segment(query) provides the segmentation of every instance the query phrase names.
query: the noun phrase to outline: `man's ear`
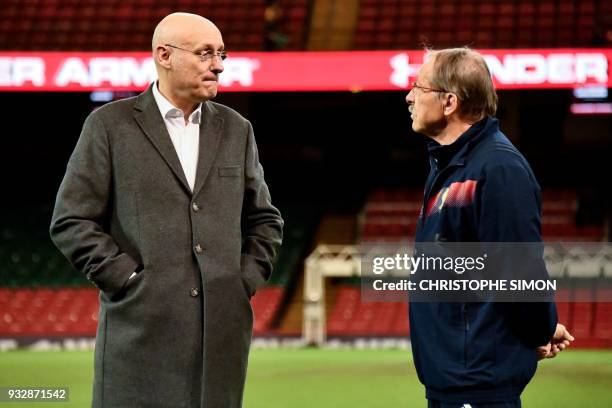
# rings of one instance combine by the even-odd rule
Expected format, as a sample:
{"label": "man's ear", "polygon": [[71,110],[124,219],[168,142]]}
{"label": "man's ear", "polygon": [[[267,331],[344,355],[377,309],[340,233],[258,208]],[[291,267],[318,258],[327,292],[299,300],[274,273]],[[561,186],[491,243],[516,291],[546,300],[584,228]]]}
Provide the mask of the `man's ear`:
{"label": "man's ear", "polygon": [[159,66],[169,69],[171,66],[170,57],[170,53],[167,48],[161,45],[158,45],[155,50],[154,55],[154,57]]}
{"label": "man's ear", "polygon": [[452,93],[446,93],[443,98],[443,104],[444,115],[449,116],[456,112],[458,112],[458,106],[459,102],[457,97],[456,94]]}

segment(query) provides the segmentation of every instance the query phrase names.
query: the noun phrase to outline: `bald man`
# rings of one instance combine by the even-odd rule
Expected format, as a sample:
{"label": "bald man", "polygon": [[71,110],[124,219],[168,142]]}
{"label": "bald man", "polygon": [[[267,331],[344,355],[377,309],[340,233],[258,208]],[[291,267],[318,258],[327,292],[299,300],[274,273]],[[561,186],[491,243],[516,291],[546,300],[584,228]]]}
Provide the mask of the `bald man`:
{"label": "bald man", "polygon": [[253,321],[250,299],[271,274],[273,259],[281,243],[283,220],[272,203],[259,160],[251,123],[232,109],[213,102],[226,55],[221,34],[212,22],[195,14],[175,13],[164,18],[154,31],[152,48],[159,79],[139,96],[105,105],[88,116],[58,192],[50,233],[55,244],[77,269],[100,290],[100,310],[95,352],[93,407],[186,407],[229,408],[241,406]]}

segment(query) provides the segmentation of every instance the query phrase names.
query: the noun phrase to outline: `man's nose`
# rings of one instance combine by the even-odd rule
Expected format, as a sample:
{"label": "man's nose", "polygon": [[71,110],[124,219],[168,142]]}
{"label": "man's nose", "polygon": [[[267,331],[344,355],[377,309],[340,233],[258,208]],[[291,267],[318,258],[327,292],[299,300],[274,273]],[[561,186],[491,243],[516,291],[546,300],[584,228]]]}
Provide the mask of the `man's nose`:
{"label": "man's nose", "polygon": [[223,72],[224,68],[222,59],[218,56],[215,55],[211,60],[211,64],[210,69],[211,71],[216,73],[217,74]]}
{"label": "man's nose", "polygon": [[414,93],[412,88],[407,95],[405,99],[408,104],[410,104],[414,103]]}

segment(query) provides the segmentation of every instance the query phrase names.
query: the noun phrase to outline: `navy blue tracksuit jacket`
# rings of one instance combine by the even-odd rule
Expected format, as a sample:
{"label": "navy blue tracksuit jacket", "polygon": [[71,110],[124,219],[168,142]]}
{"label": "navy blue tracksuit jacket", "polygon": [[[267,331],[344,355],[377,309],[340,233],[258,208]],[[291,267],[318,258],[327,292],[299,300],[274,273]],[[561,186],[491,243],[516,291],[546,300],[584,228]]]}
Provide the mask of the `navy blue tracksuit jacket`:
{"label": "navy blue tracksuit jacket", "polygon": [[[411,341],[415,365],[420,381],[426,386],[426,398],[448,403],[481,403],[516,400],[536,371],[537,363],[536,347],[548,343],[558,322],[554,303],[428,303],[410,302]],[[423,208],[417,225],[416,242],[541,242],[540,213],[541,207],[540,190],[534,175],[526,160],[499,129],[497,118],[487,117],[472,126],[452,144],[443,146],[431,141],[429,147],[431,169],[426,183]]]}

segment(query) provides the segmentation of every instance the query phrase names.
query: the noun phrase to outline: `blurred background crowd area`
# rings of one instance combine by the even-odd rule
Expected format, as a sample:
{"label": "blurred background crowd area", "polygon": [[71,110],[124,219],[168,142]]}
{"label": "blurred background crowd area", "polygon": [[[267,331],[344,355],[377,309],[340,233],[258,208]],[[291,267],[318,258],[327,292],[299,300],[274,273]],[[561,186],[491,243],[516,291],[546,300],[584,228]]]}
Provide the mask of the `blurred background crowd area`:
{"label": "blurred background crowd area", "polygon": [[[536,49],[609,48],[612,41],[612,3],[602,0],[494,1],[410,0],[142,0],[5,0],[0,8],[0,51],[58,52],[79,51],[150,51],[151,34],[158,21],[172,11],[189,11],[210,18],[221,30],[228,51],[286,51],[419,50],[426,44],[437,48],[468,46],[477,49]],[[223,92],[216,100],[234,108],[252,121],[271,193],[286,222],[284,243],[270,283],[253,298],[256,338],[301,338],[304,308],[304,260],[320,245],[356,245],[368,241],[410,241],[414,233],[428,167],[425,138],[412,132],[404,91],[364,92]],[[41,338],[94,337],[98,316],[97,292],[82,275],[72,269],[48,239],[48,227],[56,192],[86,116],[101,103],[88,92],[0,92],[6,127],[0,142],[0,167],[2,195],[0,218],[0,337],[28,342]],[[530,161],[543,190],[542,233],[547,242],[610,242],[611,113],[571,111],[571,105],[580,102],[610,104],[607,88],[595,98],[582,98],[571,89],[523,89],[499,91],[499,117],[502,129]],[[326,334],[328,338],[408,338],[407,303],[360,302],[359,278],[328,278],[325,283]],[[612,347],[612,307],[604,302],[559,303],[560,316],[577,338],[577,347]],[[612,260],[602,258],[597,274],[607,276]],[[115,92],[111,99],[120,99],[136,93]],[[557,273],[567,275],[572,260]],[[322,75],[331,67],[319,66]]]}

